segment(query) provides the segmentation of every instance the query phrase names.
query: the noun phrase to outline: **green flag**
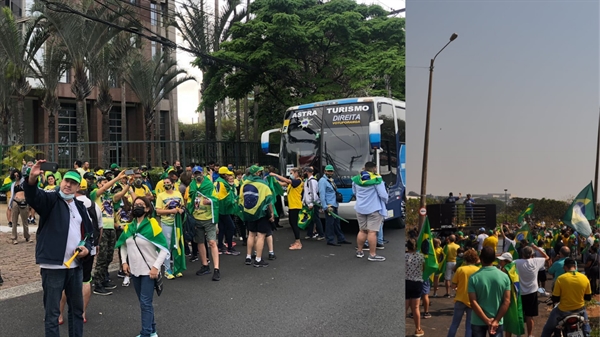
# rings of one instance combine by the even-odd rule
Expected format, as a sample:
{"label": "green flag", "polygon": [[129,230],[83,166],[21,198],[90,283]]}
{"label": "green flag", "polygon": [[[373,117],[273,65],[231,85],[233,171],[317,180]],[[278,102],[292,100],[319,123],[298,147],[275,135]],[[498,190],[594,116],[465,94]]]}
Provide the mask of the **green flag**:
{"label": "green flag", "polygon": [[513,261],[519,258],[515,246],[511,243],[509,243],[510,246],[507,252],[511,254]]}
{"label": "green flag", "polygon": [[426,280],[433,274],[438,270],[439,265],[436,259],[434,246],[429,221],[427,216],[423,225],[420,232],[417,242],[417,250],[423,254],[425,258],[425,263],[423,275],[423,280]]}
{"label": "green flag", "polygon": [[528,215],[532,214],[534,206],[534,204],[529,204],[527,208],[518,216],[518,222],[520,225],[524,225],[524,218],[527,214]]}
{"label": "green flag", "polygon": [[[239,205],[243,212],[243,219],[246,221],[254,221],[266,216],[270,216],[267,210],[269,204],[272,204],[273,196],[271,190],[264,180],[256,176],[247,176],[240,189],[240,195],[238,201]],[[275,207],[273,204],[273,211],[275,211]]]}
{"label": "green flag", "polygon": [[185,243],[183,235],[183,215],[178,213],[177,213],[175,217],[175,221],[173,229],[171,236],[170,248],[173,259],[173,274],[176,275],[186,270],[186,261],[184,247],[185,247]]}
{"label": "green flag", "polygon": [[272,192],[273,197],[271,201],[272,206],[275,217],[279,217],[276,207],[277,197],[282,196],[284,195],[284,191],[282,186],[279,183],[275,177],[269,175],[269,176],[266,177],[266,182]]}
{"label": "green flag", "polygon": [[305,230],[309,222],[312,220],[313,214],[313,210],[315,209],[309,209],[306,205],[302,205],[304,206],[299,214],[298,225],[299,228]]}
{"label": "green flag", "polygon": [[[439,264],[437,273],[435,274],[438,275],[445,275],[447,262],[448,250],[448,245],[446,245],[443,250],[443,255],[442,253],[443,258],[441,262],[439,262],[437,263]],[[436,259],[439,261],[441,257],[437,256],[436,255]]]}
{"label": "green flag", "polygon": [[580,234],[586,237],[591,234],[591,227],[588,220],[595,220],[595,213],[594,204],[595,206],[593,186],[591,181],[577,196],[573,201],[571,205],[568,209],[563,218],[563,223],[568,226],[576,230]]}
{"label": "green flag", "polygon": [[509,308],[504,317],[503,327],[505,331],[518,335],[522,335],[525,333],[524,328],[524,316],[523,316],[521,299],[519,291],[519,277],[516,266],[514,261],[504,267],[508,275],[511,282],[511,300]]}
{"label": "green flag", "polygon": [[519,242],[526,238],[527,242],[532,243],[533,240],[531,231],[528,224],[524,224],[519,230],[518,229],[515,236],[515,240]]}
{"label": "green flag", "polygon": [[[124,244],[128,238],[133,237],[146,240],[153,244],[157,250],[164,250],[169,251],[168,244],[164,235],[162,232],[162,228],[154,218],[146,218],[139,224],[137,223],[137,219],[135,219],[124,227],[123,231],[114,247],[118,248]],[[168,254],[166,258],[170,258]]]}

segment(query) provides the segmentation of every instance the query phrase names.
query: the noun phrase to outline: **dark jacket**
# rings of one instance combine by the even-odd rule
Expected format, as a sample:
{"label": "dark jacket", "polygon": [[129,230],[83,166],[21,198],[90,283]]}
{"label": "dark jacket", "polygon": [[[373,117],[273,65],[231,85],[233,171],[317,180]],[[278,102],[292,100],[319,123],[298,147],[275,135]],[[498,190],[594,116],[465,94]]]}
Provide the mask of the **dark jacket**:
{"label": "dark jacket", "polygon": [[[70,212],[65,201],[63,201],[58,192],[47,192],[40,189],[35,185],[30,185],[26,176],[23,186],[27,203],[39,214],[40,218],[39,224],[36,236],[36,264],[41,264],[62,265],[64,261],[66,243],[68,238],[70,219]],[[81,227],[82,239],[87,233],[88,237],[84,246],[90,251],[92,247],[93,237],[93,226],[87,210],[81,201],[74,199],[75,204],[83,221]]]}

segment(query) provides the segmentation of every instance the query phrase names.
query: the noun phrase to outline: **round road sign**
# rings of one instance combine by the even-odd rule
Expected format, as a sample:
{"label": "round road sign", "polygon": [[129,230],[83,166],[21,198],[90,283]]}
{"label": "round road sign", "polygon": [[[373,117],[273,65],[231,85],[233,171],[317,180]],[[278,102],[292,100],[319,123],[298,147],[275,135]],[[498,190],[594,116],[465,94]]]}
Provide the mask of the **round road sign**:
{"label": "round road sign", "polygon": [[427,212],[426,208],[422,207],[424,208],[420,208],[419,212],[421,216],[425,216],[427,213]]}

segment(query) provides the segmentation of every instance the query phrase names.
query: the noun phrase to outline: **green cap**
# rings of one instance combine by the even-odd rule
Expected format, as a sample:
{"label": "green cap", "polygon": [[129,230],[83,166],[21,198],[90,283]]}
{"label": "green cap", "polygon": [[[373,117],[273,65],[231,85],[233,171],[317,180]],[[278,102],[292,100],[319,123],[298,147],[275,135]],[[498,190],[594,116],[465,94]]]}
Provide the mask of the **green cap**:
{"label": "green cap", "polygon": [[457,235],[462,236],[464,235],[462,231],[458,231],[457,234]]}
{"label": "green cap", "polygon": [[77,172],[72,171],[68,171],[64,176],[63,179],[70,179],[76,181],[79,185],[81,182],[81,175]]}
{"label": "green cap", "polygon": [[249,169],[249,173],[253,175],[260,171],[264,171],[264,167],[255,165],[252,165]]}
{"label": "green cap", "polygon": [[116,163],[112,163],[114,164],[111,164],[110,169],[118,169],[119,167]]}
{"label": "green cap", "polygon": [[328,165],[325,167],[325,171],[334,171],[334,167],[332,165]]}
{"label": "green cap", "polygon": [[494,231],[493,230],[489,230],[489,234],[493,235],[494,233]]}

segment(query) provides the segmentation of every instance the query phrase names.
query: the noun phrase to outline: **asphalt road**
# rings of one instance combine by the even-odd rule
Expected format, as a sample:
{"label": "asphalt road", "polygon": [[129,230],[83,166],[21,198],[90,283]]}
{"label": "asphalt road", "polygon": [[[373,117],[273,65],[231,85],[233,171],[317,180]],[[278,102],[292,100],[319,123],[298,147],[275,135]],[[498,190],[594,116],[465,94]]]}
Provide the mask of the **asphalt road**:
{"label": "asphalt road", "polygon": [[[379,253],[388,259],[384,262],[370,262],[365,258],[359,259],[354,256],[355,230],[345,228],[346,238],[354,244],[340,247],[327,246],[323,241],[303,241],[303,250],[290,252],[287,248],[294,237],[288,225],[275,233],[275,252],[278,258],[266,268],[256,268],[244,265],[244,254],[236,257],[221,255],[221,282],[213,282],[210,275],[196,276],[195,272],[200,266],[200,262],[189,263],[183,278],[165,281],[165,290],[160,297],[154,297],[155,317],[159,336],[204,336],[219,335],[242,336],[404,336],[404,273],[402,269],[404,246],[404,230],[385,230],[385,238],[391,242]],[[133,287],[125,288],[119,286],[110,297],[93,295],[88,310],[84,333],[89,336],[137,336],[140,330],[140,309]],[[0,301],[0,336],[43,336],[43,309],[41,292]],[[60,330],[63,337],[68,335],[67,320]],[[117,279],[113,272],[112,279]]]}

